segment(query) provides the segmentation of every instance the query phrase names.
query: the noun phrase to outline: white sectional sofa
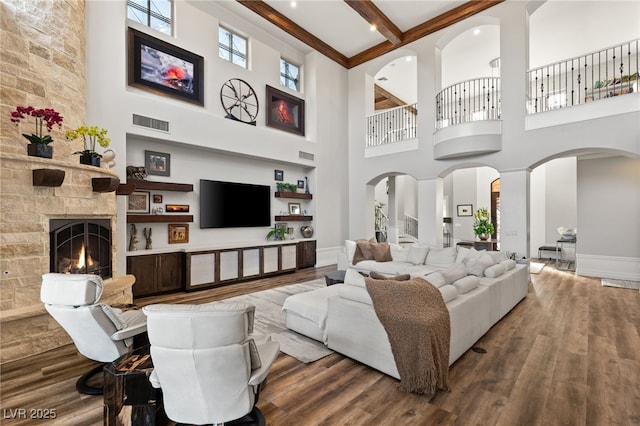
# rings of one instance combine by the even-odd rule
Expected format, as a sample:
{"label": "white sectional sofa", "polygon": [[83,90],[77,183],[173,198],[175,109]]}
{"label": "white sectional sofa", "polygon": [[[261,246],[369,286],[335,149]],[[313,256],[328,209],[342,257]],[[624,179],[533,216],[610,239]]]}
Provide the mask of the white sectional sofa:
{"label": "white sectional sofa", "polygon": [[[505,254],[498,252],[480,252],[462,247],[457,253],[455,248],[439,249],[429,248],[391,247],[392,260],[384,262],[366,260],[352,264],[349,260],[353,247],[347,240],[344,250],[338,257],[338,268],[346,268],[345,283],[316,290],[304,296],[294,295],[287,300],[284,310],[288,327],[318,340],[321,335],[323,341],[330,348],[396,378],[399,377],[387,335],[374,310],[371,299],[366,289],[364,273],[374,271],[389,275],[408,273],[415,277],[422,277],[439,288],[450,314],[451,331],[449,364],[453,363],[520,301],[527,295],[530,278],[528,266],[508,259]],[[300,312],[317,310],[314,315]],[[423,263],[417,263],[424,252]],[[313,306],[304,302],[315,301]]]}

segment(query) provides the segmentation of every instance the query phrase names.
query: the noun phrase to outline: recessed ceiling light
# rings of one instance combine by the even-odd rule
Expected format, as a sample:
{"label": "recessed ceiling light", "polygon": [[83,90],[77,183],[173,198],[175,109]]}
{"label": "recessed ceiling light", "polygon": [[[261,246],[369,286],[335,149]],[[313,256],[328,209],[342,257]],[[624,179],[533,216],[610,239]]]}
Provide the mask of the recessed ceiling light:
{"label": "recessed ceiling light", "polygon": [[297,5],[296,1],[291,1],[290,3],[291,7],[295,8]]}
{"label": "recessed ceiling light", "polygon": [[411,62],[412,60],[413,59],[409,56],[405,58],[406,62]]}
{"label": "recessed ceiling light", "polygon": [[375,24],[371,24],[370,27],[370,31],[376,31],[377,28]]}
{"label": "recessed ceiling light", "polygon": [[478,35],[480,33],[480,29],[476,28],[477,29],[474,29],[473,33],[474,35]]}

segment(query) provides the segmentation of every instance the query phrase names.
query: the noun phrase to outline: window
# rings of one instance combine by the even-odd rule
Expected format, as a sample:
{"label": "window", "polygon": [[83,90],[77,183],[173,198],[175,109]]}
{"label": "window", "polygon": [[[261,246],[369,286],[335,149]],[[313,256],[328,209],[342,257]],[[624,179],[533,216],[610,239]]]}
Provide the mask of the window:
{"label": "window", "polygon": [[247,69],[247,39],[223,27],[219,27],[219,57]]}
{"label": "window", "polygon": [[280,63],[280,84],[284,86],[294,90],[299,91],[299,67],[281,58]]}
{"label": "window", "polygon": [[127,16],[128,18],[168,35],[172,34],[172,0],[127,0]]}

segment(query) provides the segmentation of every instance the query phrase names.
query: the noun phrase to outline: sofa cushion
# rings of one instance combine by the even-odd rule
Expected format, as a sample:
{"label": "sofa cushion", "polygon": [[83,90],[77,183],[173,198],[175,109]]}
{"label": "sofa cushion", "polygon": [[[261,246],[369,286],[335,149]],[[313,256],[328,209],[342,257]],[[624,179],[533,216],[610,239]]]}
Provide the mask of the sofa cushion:
{"label": "sofa cushion", "polygon": [[452,286],[454,286],[460,294],[464,294],[474,289],[478,286],[480,282],[480,278],[476,276],[472,275],[468,275],[463,278],[459,279],[452,283]]}
{"label": "sofa cushion", "polygon": [[408,262],[417,265],[424,264],[429,251],[429,246],[409,246],[409,253],[407,259]]}
{"label": "sofa cushion", "polygon": [[411,276],[408,274],[402,274],[393,276],[389,276],[381,274],[375,271],[372,271],[369,276],[374,279],[381,280],[389,280],[402,281],[406,281],[411,279]]}
{"label": "sofa cushion", "polygon": [[473,275],[480,277],[484,276],[484,270],[495,263],[492,257],[486,253],[482,253],[478,256],[468,259],[466,263],[466,267],[468,274]]}
{"label": "sofa cushion", "polygon": [[430,248],[427,255],[426,259],[425,264],[437,266],[447,267],[452,265],[456,259],[456,254],[455,247],[449,247],[447,248]]}
{"label": "sofa cushion", "polygon": [[447,303],[452,300],[456,298],[458,295],[458,290],[452,285],[445,285],[443,286],[438,288],[438,289],[442,295],[443,298],[445,303]]}
{"label": "sofa cushion", "polygon": [[356,247],[352,262],[354,265],[361,261],[366,260],[374,260],[374,257],[372,245],[370,241],[362,240],[358,240],[356,243]]}
{"label": "sofa cushion", "polygon": [[446,285],[446,280],[441,271],[437,271],[427,275],[423,278],[426,280],[430,283],[437,288],[439,288]]}
{"label": "sofa cushion", "polygon": [[504,265],[507,272],[508,271],[512,269],[515,268],[516,264],[516,261],[512,259],[508,259],[500,262],[500,264]]}
{"label": "sofa cushion", "polygon": [[[408,268],[413,265],[408,263],[398,262],[393,261],[389,262],[366,261],[361,263],[367,266],[368,271],[373,271],[389,275],[396,275],[406,273]],[[360,267],[360,264],[357,266]]]}
{"label": "sofa cushion", "polygon": [[376,262],[389,262],[393,261],[390,250],[390,247],[388,243],[371,243],[370,245],[373,252],[374,258]]}
{"label": "sofa cushion", "polygon": [[476,249],[461,246],[457,246],[457,251],[455,263],[460,263],[465,264],[471,250],[475,250]]}
{"label": "sofa cushion", "polygon": [[398,244],[390,244],[390,248],[391,256],[394,262],[408,262],[409,250],[411,249],[408,247],[404,247]]}
{"label": "sofa cushion", "polygon": [[488,277],[489,278],[495,278],[505,273],[506,269],[505,265],[498,263],[499,264],[495,264],[488,267],[484,270],[484,276]]}
{"label": "sofa cushion", "polygon": [[345,240],[345,245],[346,255],[349,263],[353,263],[353,258],[355,253],[356,247],[356,242],[353,240]]}
{"label": "sofa cushion", "polygon": [[373,303],[368,292],[364,286],[364,284],[362,287],[350,285],[341,285],[332,287],[339,287],[339,296],[346,299],[370,305]]}
{"label": "sofa cushion", "polygon": [[359,273],[356,269],[350,268],[345,272],[344,284],[352,285],[356,286],[365,287],[365,280],[363,275]]}
{"label": "sofa cushion", "polygon": [[495,264],[500,262],[508,259],[506,252],[500,251],[487,251],[487,252],[493,259]]}
{"label": "sofa cushion", "polygon": [[462,264],[455,264],[447,269],[440,271],[445,280],[445,284],[450,284],[459,279],[467,276],[467,272],[466,267]]}

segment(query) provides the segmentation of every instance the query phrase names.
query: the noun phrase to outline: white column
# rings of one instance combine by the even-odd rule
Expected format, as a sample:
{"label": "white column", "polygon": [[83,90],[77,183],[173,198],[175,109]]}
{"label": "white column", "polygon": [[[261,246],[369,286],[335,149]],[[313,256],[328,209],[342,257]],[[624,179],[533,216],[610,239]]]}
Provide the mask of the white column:
{"label": "white column", "polygon": [[530,170],[511,170],[501,172],[500,201],[500,218],[501,222],[500,247],[501,251],[508,251],[516,254],[516,259],[520,259],[524,257],[529,258],[529,243],[530,237],[529,233],[530,213]]}
{"label": "white column", "polygon": [[397,243],[399,235],[398,224],[398,205],[397,207],[398,198],[396,188],[396,176],[388,176],[388,216],[387,237],[387,241],[391,243]]}
{"label": "white column", "polygon": [[427,245],[433,247],[443,247],[443,211],[442,207],[443,203],[443,178],[434,178],[430,179],[418,180],[418,241],[420,245]]}

